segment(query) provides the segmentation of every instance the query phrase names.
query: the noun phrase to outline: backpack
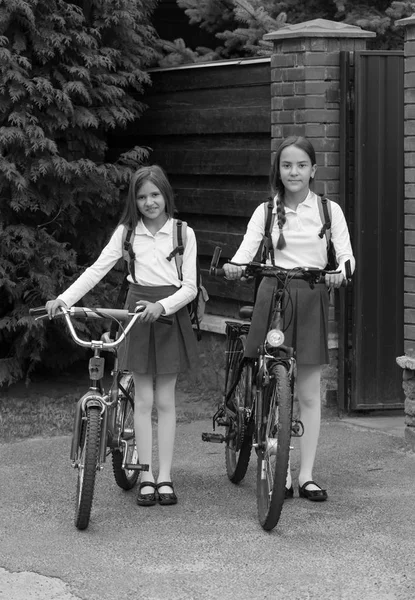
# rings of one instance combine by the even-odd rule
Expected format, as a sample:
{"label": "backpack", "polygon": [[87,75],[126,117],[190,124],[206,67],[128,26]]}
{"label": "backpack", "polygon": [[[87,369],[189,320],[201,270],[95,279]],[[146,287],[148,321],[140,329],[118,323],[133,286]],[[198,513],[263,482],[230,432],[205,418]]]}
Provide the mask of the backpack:
{"label": "backpack", "polygon": [[[196,332],[197,340],[201,341],[201,333],[200,324],[204,316],[206,303],[209,299],[208,293],[203,285],[198,257],[196,257],[196,268],[197,294],[195,298],[187,305],[192,325]],[[186,246],[187,232],[187,223],[178,219],[174,219],[173,236],[173,251],[166,259],[170,261],[174,256],[176,264],[176,267],[180,281],[183,280],[182,268],[183,262],[183,254]]]}
{"label": "backpack", "polygon": [[[209,298],[207,291],[202,284],[202,280],[198,258],[196,258],[197,296],[187,305],[192,325],[195,330],[198,341],[201,341],[201,331],[200,324],[204,315],[206,302]],[[186,244],[187,234],[187,222],[176,219],[173,219],[173,250],[167,258],[170,261],[175,258],[177,272],[180,281],[183,280],[182,268],[183,260],[183,255]],[[135,255],[132,246],[134,237],[132,228],[127,229],[125,228],[123,236],[123,257],[126,263],[126,270],[131,276],[134,282],[136,282],[135,271]],[[118,301],[118,305],[124,304],[128,287],[128,282],[125,276],[121,287]]]}
{"label": "backpack", "polygon": [[[319,233],[320,238],[326,237],[328,262],[326,268],[328,270],[336,270],[338,265],[336,258],[335,251],[331,237],[331,206],[330,201],[323,195],[317,197],[319,211],[322,224],[322,227]],[[269,255],[273,265],[275,264],[274,251],[271,234],[274,225],[275,217],[275,213],[273,213],[274,203],[273,199],[269,198],[264,204],[265,216],[265,225],[264,234],[261,246],[261,262],[265,263]]]}

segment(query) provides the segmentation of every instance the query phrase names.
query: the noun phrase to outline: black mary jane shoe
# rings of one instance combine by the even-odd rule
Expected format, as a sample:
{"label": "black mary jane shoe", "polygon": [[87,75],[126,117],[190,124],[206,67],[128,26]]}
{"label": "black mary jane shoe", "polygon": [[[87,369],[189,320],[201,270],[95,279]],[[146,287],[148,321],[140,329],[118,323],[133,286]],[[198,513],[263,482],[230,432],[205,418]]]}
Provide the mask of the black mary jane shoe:
{"label": "black mary jane shoe", "polygon": [[[311,480],[306,482],[301,486],[299,486],[299,496],[315,502],[319,501],[323,501],[327,500],[328,496],[327,492],[319,486],[313,481]],[[320,488],[317,490],[307,490],[306,487],[311,484],[315,485]]]}
{"label": "black mary jane shoe", "polygon": [[285,487],[285,499],[292,499],[294,496],[294,489],[292,484],[290,488]]}
{"label": "black mary jane shoe", "polygon": [[[178,499],[176,494],[175,494],[172,482],[161,482],[157,484],[158,496],[158,500],[160,505],[172,505],[177,504]],[[162,493],[158,490],[164,486],[168,486],[172,489],[172,493]]]}
{"label": "black mary jane shoe", "polygon": [[[152,506],[156,504],[157,500],[157,487],[154,482],[146,481],[142,481],[139,486],[137,498],[137,504],[141,506]],[[154,489],[154,492],[145,494],[141,494],[141,490],[145,487],[150,487]]]}

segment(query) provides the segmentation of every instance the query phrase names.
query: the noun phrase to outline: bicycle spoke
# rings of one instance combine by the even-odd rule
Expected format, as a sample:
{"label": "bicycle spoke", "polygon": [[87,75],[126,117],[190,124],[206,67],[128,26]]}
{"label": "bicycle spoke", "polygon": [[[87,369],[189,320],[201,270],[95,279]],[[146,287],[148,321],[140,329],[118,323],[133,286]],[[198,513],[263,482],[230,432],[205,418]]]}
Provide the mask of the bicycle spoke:
{"label": "bicycle spoke", "polygon": [[265,422],[260,429],[260,438],[258,442],[257,491],[257,498],[258,516],[262,527],[267,530],[272,529],[278,523],[285,498],[285,485],[288,466],[291,431],[291,416],[292,412],[291,393],[288,374],[284,364],[274,364],[270,370],[270,382],[264,392],[263,405],[263,414]]}

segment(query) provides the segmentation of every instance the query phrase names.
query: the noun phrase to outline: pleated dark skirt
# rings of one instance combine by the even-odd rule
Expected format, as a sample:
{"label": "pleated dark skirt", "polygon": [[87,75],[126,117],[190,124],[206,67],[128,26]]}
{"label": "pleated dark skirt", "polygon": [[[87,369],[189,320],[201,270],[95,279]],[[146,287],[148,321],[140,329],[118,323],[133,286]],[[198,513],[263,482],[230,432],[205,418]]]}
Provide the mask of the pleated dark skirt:
{"label": "pleated dark skirt", "polygon": [[[120,368],[142,374],[151,374],[155,375],[180,373],[194,367],[197,353],[196,342],[187,307],[185,306],[171,316],[173,323],[169,324],[161,323],[157,321],[153,323],[136,323],[125,341],[121,346],[119,352]],[[177,286],[142,286],[135,284],[130,284],[125,307],[134,312],[137,301],[142,300],[153,302],[171,295],[177,291]]]}
{"label": "pleated dark skirt", "polygon": [[[291,302],[287,301],[284,317],[284,327],[285,345],[293,347],[296,352],[296,359],[299,364],[312,365],[329,364],[328,341],[328,324],[329,302],[328,290],[325,284],[318,284],[311,290],[307,282],[300,280],[292,280],[290,287]],[[253,358],[257,357],[259,347],[264,341],[267,331],[267,325],[272,307],[272,300],[276,281],[270,278],[263,278],[259,287],[251,324],[247,339],[245,356]]]}

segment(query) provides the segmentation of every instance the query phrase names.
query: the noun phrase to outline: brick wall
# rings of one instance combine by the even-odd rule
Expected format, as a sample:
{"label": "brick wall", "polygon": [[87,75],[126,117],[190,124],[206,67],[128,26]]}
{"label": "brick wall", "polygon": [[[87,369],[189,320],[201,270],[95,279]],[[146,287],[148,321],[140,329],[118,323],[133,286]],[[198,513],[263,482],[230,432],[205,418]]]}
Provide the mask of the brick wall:
{"label": "brick wall", "polygon": [[[366,40],[302,37],[298,39],[276,39],[274,43],[274,53],[271,59],[271,95],[272,152],[275,153],[282,139],[292,135],[301,135],[307,137],[313,144],[316,151],[318,168],[314,190],[318,193],[324,193],[334,200],[339,202],[340,176],[339,164],[340,140],[340,77],[339,54],[341,50],[350,51],[365,48]],[[301,30],[297,30],[298,35],[305,35]],[[282,29],[277,34],[281,36]]]}
{"label": "brick wall", "polygon": [[415,19],[413,25],[409,18],[406,30],[406,36],[404,49],[405,53],[404,98],[404,116],[405,122],[404,129],[405,201],[404,205],[405,221],[405,265],[404,288],[404,328],[405,352],[415,358]]}
{"label": "brick wall", "polygon": [[[340,52],[362,50],[366,49],[366,39],[375,35],[353,26],[345,25],[321,19],[317,19],[305,23],[285,27],[274,33],[265,35],[265,39],[273,41],[274,45],[271,61],[271,150],[274,155],[282,139],[292,135],[308,137],[315,149],[318,168],[314,185],[314,191],[319,194],[324,194],[344,207],[346,199],[340,197],[341,188],[340,181]],[[335,316],[339,314],[338,307],[332,304],[329,316],[329,334],[330,364],[324,367],[322,375],[322,395],[323,405],[336,404],[338,362],[338,323]]]}

